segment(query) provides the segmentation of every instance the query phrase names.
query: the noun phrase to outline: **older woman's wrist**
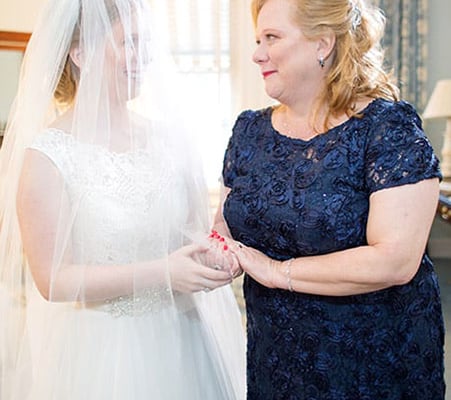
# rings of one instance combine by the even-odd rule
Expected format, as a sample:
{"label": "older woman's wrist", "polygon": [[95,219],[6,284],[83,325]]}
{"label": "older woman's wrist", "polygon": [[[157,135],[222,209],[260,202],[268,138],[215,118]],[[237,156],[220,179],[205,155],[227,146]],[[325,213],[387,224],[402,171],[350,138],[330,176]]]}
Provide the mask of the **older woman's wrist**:
{"label": "older woman's wrist", "polygon": [[292,292],[293,290],[293,288],[291,276],[291,268],[293,260],[294,259],[290,258],[282,263],[285,276],[286,285],[286,289]]}
{"label": "older woman's wrist", "polygon": [[279,261],[271,259],[270,263],[272,271],[270,285],[274,288],[285,289],[283,290],[293,291],[293,286],[291,274],[291,270],[293,259],[289,259],[285,261]]}

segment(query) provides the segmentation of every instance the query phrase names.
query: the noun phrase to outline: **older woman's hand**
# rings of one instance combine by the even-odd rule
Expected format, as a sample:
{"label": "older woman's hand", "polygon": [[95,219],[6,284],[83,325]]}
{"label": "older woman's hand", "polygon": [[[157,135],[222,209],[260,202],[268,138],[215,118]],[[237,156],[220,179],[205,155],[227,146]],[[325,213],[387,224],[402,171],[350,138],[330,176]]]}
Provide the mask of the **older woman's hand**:
{"label": "older woman's hand", "polygon": [[280,269],[281,262],[270,258],[261,252],[251,247],[248,247],[238,242],[234,242],[229,245],[233,253],[236,257],[239,263],[240,268],[258,282],[263,285],[269,288],[274,288],[278,286],[275,283],[278,270]]}

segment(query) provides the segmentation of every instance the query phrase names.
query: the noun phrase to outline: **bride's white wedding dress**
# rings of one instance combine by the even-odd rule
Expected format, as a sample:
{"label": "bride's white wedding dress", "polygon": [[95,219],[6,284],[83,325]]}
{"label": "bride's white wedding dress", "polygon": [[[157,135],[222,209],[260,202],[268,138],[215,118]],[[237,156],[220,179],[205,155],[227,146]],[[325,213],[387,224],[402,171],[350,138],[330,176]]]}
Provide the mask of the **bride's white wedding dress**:
{"label": "bride's white wedding dress", "polygon": [[[226,400],[244,398],[244,352],[238,308],[229,287],[194,295],[175,295],[166,287],[160,287],[97,303],[66,302],[62,303],[48,302],[32,287],[28,301],[26,346],[21,355],[27,361],[16,387],[18,395],[15,399],[48,400]],[[189,188],[183,180],[183,163],[171,158],[170,144],[156,138],[151,151],[138,151],[126,153],[114,153],[95,145],[80,143],[71,135],[56,129],[48,129],[34,141],[32,148],[49,158],[65,182],[65,190],[72,206],[73,222],[70,239],[73,260],[81,265],[117,265],[161,258],[180,246],[184,239],[179,229],[189,218]]]}

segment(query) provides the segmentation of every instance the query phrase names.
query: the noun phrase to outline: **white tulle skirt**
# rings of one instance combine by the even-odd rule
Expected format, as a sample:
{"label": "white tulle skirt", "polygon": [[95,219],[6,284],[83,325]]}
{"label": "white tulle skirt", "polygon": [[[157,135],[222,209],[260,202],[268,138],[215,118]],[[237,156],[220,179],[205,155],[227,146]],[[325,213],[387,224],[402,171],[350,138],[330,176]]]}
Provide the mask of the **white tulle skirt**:
{"label": "white tulle skirt", "polygon": [[48,303],[35,292],[29,304],[26,336],[22,344],[20,370],[15,372],[15,382],[10,399],[0,400],[142,400],[146,399],[171,400],[227,400],[244,398],[244,347],[239,326],[235,325],[240,316],[234,312],[234,300],[228,287],[205,295],[195,300],[195,306],[182,308],[172,305],[138,315],[114,315],[103,306],[86,308],[73,304]]}

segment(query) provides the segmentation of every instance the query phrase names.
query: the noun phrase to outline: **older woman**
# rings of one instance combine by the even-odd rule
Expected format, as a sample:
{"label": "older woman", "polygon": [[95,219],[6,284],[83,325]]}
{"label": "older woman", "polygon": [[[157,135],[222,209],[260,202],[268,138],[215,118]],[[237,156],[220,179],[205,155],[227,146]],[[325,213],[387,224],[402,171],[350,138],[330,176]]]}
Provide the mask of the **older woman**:
{"label": "older woman", "polygon": [[437,159],[422,129],[420,119],[412,105],[398,99],[398,90],[383,70],[383,58],[379,44],[385,23],[380,11],[361,0],[254,0],[252,5],[257,45],[253,58],[260,68],[268,95],[277,100],[279,105],[256,111],[245,111],[238,117],[225,156],[223,174],[226,198],[216,217],[216,229],[224,235],[230,234],[239,244],[232,247],[245,274],[244,287],[247,311],[248,351],[248,399],[432,399],[443,399],[445,388],[443,376],[443,351],[444,331],[437,278],[425,249],[438,198],[440,173]]}

